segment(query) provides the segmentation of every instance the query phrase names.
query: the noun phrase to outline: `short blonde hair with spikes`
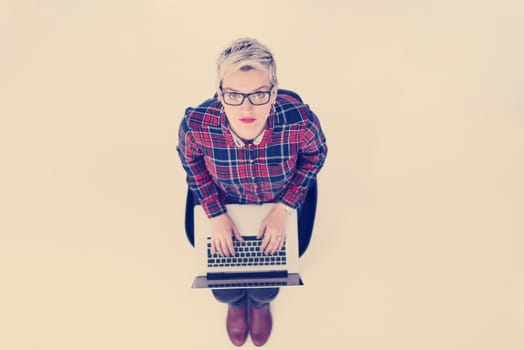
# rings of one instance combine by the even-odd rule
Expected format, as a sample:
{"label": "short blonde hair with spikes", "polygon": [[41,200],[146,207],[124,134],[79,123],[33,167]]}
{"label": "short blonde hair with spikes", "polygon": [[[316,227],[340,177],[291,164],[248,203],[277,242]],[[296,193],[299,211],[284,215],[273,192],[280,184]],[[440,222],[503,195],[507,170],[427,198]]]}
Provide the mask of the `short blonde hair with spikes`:
{"label": "short blonde hair with spikes", "polygon": [[217,83],[216,88],[219,95],[221,86],[224,76],[228,73],[238,71],[248,71],[254,69],[260,69],[268,72],[271,85],[278,84],[276,73],[276,64],[272,53],[267,47],[255,39],[249,38],[241,38],[232,42],[227,48],[222,51],[217,60]]}

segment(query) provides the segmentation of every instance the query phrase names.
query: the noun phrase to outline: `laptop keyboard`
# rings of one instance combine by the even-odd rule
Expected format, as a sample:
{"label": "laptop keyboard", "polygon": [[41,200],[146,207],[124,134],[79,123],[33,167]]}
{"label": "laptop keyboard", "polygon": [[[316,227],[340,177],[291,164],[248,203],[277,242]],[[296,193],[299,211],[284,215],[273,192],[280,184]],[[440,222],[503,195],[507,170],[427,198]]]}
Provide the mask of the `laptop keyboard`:
{"label": "laptop keyboard", "polygon": [[210,288],[237,288],[260,287],[270,287],[287,286],[289,282],[285,281],[277,281],[273,282],[242,282],[234,283],[236,282],[224,283],[209,283],[208,286]]}
{"label": "laptop keyboard", "polygon": [[257,239],[256,236],[244,236],[244,241],[242,242],[235,239],[233,240],[233,244],[235,251],[235,256],[225,257],[226,256],[221,256],[217,253],[213,254],[211,252],[211,243],[207,242],[208,262],[208,267],[228,267],[251,266],[271,266],[286,265],[286,245],[284,242],[282,249],[272,255],[266,255],[260,251],[260,246],[263,239]]}

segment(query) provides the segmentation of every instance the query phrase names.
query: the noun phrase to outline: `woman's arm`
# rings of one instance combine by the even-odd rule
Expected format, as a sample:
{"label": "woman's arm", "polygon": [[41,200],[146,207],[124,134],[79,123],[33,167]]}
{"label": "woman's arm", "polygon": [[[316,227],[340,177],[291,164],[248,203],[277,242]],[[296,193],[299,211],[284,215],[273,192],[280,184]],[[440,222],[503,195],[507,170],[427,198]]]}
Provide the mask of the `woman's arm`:
{"label": "woman's arm", "polygon": [[302,204],[309,186],[316,177],[318,173],[324,164],[327,154],[327,149],[326,139],[321,128],[320,123],[316,115],[310,109],[308,122],[301,136],[301,141],[296,170],[289,183],[280,201],[293,208],[298,208]]}
{"label": "woman's arm", "polygon": [[282,248],[286,233],[286,226],[290,208],[298,208],[304,201],[308,187],[322,167],[325,161],[327,154],[327,149],[326,140],[317,117],[312,111],[309,111],[309,117],[308,122],[301,136],[301,143],[296,170],[284,192],[280,200],[268,214],[261,224],[258,237],[264,237],[260,249],[267,254],[272,254]]}
{"label": "woman's arm", "polygon": [[187,182],[192,192],[196,194],[200,203],[210,220],[211,226],[211,250],[213,254],[216,252],[223,256],[235,256],[235,251],[233,245],[233,234],[239,241],[243,240],[236,226],[227,213],[225,207],[220,199],[219,192],[205,164],[204,155],[193,138],[190,128],[188,127],[186,118],[183,119],[179,131],[179,143],[177,149],[179,155],[183,166],[187,174]]}
{"label": "woman's arm", "polygon": [[207,216],[211,218],[222,214],[226,212],[226,208],[221,201],[219,191],[212,178],[206,166],[203,152],[199,146],[195,141],[190,128],[187,122],[187,117],[184,117],[179,128],[179,140],[177,150],[183,166],[187,175],[187,182],[189,187],[196,196],[199,202],[202,206]]}

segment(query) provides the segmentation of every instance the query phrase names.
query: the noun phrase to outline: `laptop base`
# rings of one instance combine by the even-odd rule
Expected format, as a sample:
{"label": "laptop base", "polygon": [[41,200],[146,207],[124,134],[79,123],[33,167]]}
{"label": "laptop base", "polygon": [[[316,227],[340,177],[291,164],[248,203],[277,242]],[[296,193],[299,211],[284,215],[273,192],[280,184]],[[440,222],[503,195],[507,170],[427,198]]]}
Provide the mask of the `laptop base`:
{"label": "laptop base", "polygon": [[230,289],[245,288],[270,288],[290,286],[302,286],[303,283],[299,274],[297,273],[290,273],[285,277],[269,277],[264,278],[262,277],[226,279],[223,280],[214,278],[210,279],[206,276],[197,276],[194,280],[192,288]]}

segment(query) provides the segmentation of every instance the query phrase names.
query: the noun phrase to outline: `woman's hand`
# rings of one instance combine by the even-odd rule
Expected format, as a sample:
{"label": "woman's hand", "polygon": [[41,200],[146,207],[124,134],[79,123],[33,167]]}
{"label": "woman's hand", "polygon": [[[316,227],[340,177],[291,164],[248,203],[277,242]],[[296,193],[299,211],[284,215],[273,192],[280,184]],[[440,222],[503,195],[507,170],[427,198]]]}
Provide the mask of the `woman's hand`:
{"label": "woman's hand", "polygon": [[268,214],[262,222],[257,238],[263,237],[260,249],[262,251],[266,254],[272,254],[281,249],[285,241],[286,233],[286,229],[289,213],[284,209],[283,204],[277,203]]}
{"label": "woman's hand", "polygon": [[238,241],[244,241],[238,230],[236,226],[228,214],[225,213],[218,216],[211,218],[211,253],[214,254],[217,252],[222,256],[234,256],[235,252],[233,244],[233,234]]}

